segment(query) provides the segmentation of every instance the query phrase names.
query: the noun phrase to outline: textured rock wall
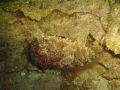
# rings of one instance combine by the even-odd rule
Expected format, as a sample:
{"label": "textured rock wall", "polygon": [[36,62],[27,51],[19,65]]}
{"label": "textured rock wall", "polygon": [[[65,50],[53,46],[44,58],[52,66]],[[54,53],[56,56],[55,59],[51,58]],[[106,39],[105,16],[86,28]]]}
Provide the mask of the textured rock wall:
{"label": "textured rock wall", "polygon": [[[17,0],[12,2],[6,3],[1,1],[0,4],[0,88],[4,89],[13,90],[56,90],[104,90],[102,89],[109,90],[119,90],[120,82],[120,77],[119,73],[120,69],[120,60],[119,56],[120,52],[119,38],[120,38],[119,32],[120,24],[119,25],[120,19],[120,2],[116,0],[25,0]],[[88,56],[92,54],[91,52],[95,52],[93,62],[78,68],[74,69],[70,69],[56,70],[48,70],[50,69],[45,70],[31,61],[30,50],[31,43],[36,37],[39,41],[42,35],[45,35],[45,37],[49,37],[52,39],[49,41],[56,41],[50,44],[57,47],[61,42],[65,44],[67,48],[61,49],[60,51],[70,52],[72,44],[74,43],[73,47],[76,51],[80,51],[82,52],[72,53],[73,55],[81,58],[82,56],[86,58]],[[68,61],[71,67],[73,64],[69,62],[74,59],[72,58],[67,58],[67,63]],[[89,61],[86,59],[82,59],[82,62]],[[83,54],[82,50],[86,52],[87,53]],[[83,47],[84,50],[79,48]],[[68,45],[71,44],[71,46]],[[88,50],[89,48],[90,52]]]}

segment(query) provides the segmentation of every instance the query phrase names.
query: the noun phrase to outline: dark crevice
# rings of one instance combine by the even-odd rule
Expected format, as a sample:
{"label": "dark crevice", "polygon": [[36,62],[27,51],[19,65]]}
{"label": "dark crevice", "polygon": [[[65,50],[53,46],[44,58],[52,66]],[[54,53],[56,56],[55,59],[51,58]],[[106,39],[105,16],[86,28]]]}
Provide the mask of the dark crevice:
{"label": "dark crevice", "polygon": [[90,47],[94,44],[95,40],[91,34],[90,33],[87,37],[86,44],[86,46]]}
{"label": "dark crevice", "polygon": [[112,57],[120,58],[120,55],[119,54],[115,54],[113,51],[109,50],[106,51],[112,55]]}
{"label": "dark crevice", "polygon": [[108,24],[106,29],[105,29],[101,21],[101,17],[99,17],[99,21],[101,25],[103,31],[106,33],[108,26]]}
{"label": "dark crevice", "polygon": [[27,18],[32,21],[39,22],[41,22],[35,19],[31,19],[29,16],[25,16],[23,12],[21,10],[13,11],[7,11],[3,8],[1,9],[5,12],[7,12],[15,14],[17,13],[18,14],[17,17],[21,17],[24,18],[22,17]]}
{"label": "dark crevice", "polygon": [[111,54],[113,58],[114,56],[114,58],[117,57],[115,58],[120,58],[120,55],[119,54],[115,54],[114,52],[110,50],[104,45],[102,45],[104,50],[106,51],[104,52],[107,52]]}
{"label": "dark crevice", "polygon": [[0,0],[0,3],[7,3],[17,1],[15,0]]}
{"label": "dark crevice", "polygon": [[67,38],[64,36],[58,36],[61,37],[63,39]]}
{"label": "dark crevice", "polygon": [[109,68],[98,62],[97,62],[99,65],[103,67],[107,70],[109,70]]}

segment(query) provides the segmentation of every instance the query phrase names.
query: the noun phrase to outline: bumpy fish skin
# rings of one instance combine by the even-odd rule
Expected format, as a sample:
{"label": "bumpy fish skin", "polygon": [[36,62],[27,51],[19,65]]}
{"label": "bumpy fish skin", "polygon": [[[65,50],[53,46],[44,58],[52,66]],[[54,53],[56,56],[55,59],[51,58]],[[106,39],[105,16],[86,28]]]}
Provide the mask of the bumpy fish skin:
{"label": "bumpy fish skin", "polygon": [[73,42],[67,39],[63,39],[59,37],[51,36],[43,36],[39,38],[35,38],[31,44],[31,46],[30,50],[31,56],[33,61],[38,64],[44,68],[48,69],[50,65],[57,67],[61,69],[72,68],[76,68],[87,65],[89,63],[94,60],[95,55],[94,51],[93,51],[89,48],[85,46],[80,44],[80,43]]}

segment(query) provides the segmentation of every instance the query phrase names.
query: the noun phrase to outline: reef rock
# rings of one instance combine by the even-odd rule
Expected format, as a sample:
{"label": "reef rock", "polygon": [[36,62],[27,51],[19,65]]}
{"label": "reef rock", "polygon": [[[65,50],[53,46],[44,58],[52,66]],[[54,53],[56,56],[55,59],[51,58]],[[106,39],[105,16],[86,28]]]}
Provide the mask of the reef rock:
{"label": "reef rock", "polygon": [[48,68],[52,66],[53,66],[57,67],[61,69],[72,68],[76,68],[87,65],[89,63],[94,60],[95,55],[94,51],[93,51],[89,48],[81,44],[82,43],[72,42],[72,41],[67,39],[54,36],[46,36],[42,35],[38,38],[34,39],[31,45],[30,51],[32,60],[36,63],[43,67],[44,68]]}

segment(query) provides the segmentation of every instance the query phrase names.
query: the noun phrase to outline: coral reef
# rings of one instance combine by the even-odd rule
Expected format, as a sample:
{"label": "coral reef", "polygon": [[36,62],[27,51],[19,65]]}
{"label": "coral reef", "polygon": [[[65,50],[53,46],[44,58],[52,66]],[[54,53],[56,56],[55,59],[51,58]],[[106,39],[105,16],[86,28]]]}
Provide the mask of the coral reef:
{"label": "coral reef", "polygon": [[[101,39],[104,35],[105,33],[102,27],[101,22],[100,22],[98,17],[89,13],[75,13],[71,15],[68,15],[58,10],[53,10],[46,18],[42,19],[40,23],[39,24],[39,25],[41,29],[46,35],[51,36],[55,35],[55,36],[68,38],[73,41],[80,42],[84,45],[86,44],[87,36],[88,38],[89,34],[91,34],[95,40],[94,44],[98,44]],[[74,30],[74,34],[73,32]]]}
{"label": "coral reef", "polygon": [[107,48],[114,52],[116,54],[120,54],[120,42],[118,42],[120,38],[120,36],[118,35],[113,35],[109,37],[106,39],[106,44]]}
{"label": "coral reef", "polygon": [[[108,81],[100,76],[99,75],[106,71],[104,67],[103,67],[98,64],[94,63],[90,65],[85,68],[82,68],[77,74],[74,80],[73,79],[73,83],[77,86],[78,86],[82,89],[84,90],[85,89],[90,90],[88,89],[97,90],[104,90],[102,89],[105,88],[103,89],[108,90],[107,86],[108,82]],[[99,87],[104,87],[102,88],[101,88]]]}
{"label": "coral reef", "polygon": [[104,77],[109,80],[115,79],[119,79],[120,77],[120,73],[119,75],[120,71],[120,67],[116,68],[112,68],[107,71],[104,73],[103,72],[103,77]]}
{"label": "coral reef", "polygon": [[119,3],[115,3],[112,9],[111,8],[111,13],[110,14],[111,20],[109,21],[109,25],[107,26],[109,26],[107,30],[106,36],[103,38],[105,38],[105,42],[106,44],[105,45],[108,49],[109,50],[113,51],[115,55],[116,54],[120,54],[120,44],[119,40],[120,36],[120,23],[119,25],[120,19],[120,11],[119,7],[120,9],[120,4]]}
{"label": "coral reef", "polygon": [[[28,72],[24,70],[23,71],[15,73],[12,73],[8,75],[6,73],[4,81],[4,83],[7,85],[3,86],[2,87],[3,90],[9,89],[7,90],[17,90],[15,89],[20,90],[29,90],[27,89],[32,90],[37,90],[42,89],[47,90],[49,87],[49,90],[60,90],[60,86],[62,82],[62,80],[60,76],[52,75],[54,74],[40,73],[35,71],[29,72]],[[23,73],[24,71],[25,75],[21,75],[21,73]]]}
{"label": "coral reef", "polygon": [[120,40],[119,42],[120,34],[120,4],[119,0],[8,0],[1,0],[0,3],[0,89],[7,90],[69,90],[120,90],[120,54]]}
{"label": "coral reef", "polygon": [[57,1],[51,0],[50,1],[44,0],[27,0],[26,2],[23,0],[18,1],[20,0],[13,2],[6,5],[5,5],[4,9],[7,11],[14,11],[14,12],[18,10],[21,10],[24,14],[25,16],[29,17],[34,20],[40,21],[43,18],[47,16],[49,16],[49,15],[53,10],[57,9],[61,11],[70,15],[71,14],[75,12],[77,12],[90,13],[99,17],[100,17],[100,20],[103,25],[103,26],[106,30],[108,23],[107,18],[109,11],[110,13],[109,1],[107,0],[106,1],[102,0],[89,0],[91,1],[87,0],[83,1],[79,0],[68,0],[70,1],[64,0],[55,0]]}
{"label": "coral reef", "polygon": [[114,80],[110,80],[108,85],[109,89],[110,90],[119,90],[120,88],[119,84],[120,86],[120,80],[118,80],[112,79]]}

